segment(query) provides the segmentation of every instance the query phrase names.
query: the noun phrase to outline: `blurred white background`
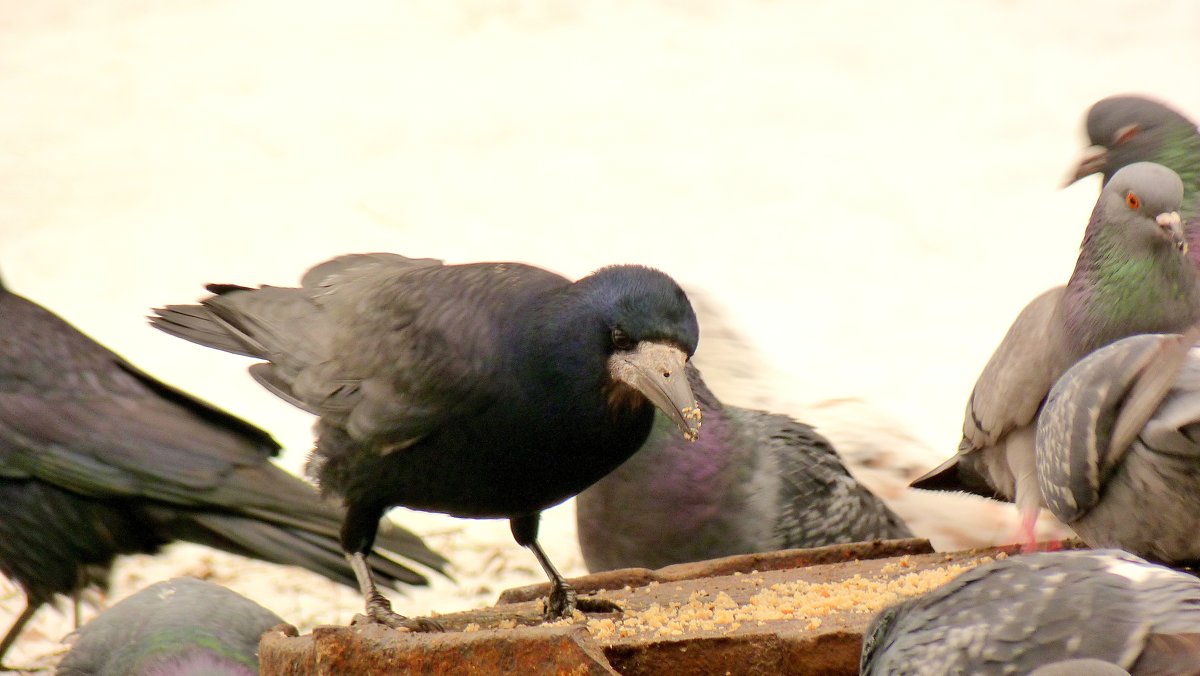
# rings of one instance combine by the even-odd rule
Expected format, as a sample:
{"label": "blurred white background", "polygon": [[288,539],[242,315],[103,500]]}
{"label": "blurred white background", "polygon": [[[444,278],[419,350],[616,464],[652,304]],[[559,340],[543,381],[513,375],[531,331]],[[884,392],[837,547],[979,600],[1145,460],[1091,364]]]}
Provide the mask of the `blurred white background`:
{"label": "blurred white background", "polygon": [[[306,267],[339,253],[383,250],[452,261],[519,260],[577,277],[608,263],[640,262],[660,267],[722,308],[728,323],[761,353],[749,378],[728,369],[709,379],[724,399],[817,418],[824,399],[859,398],[937,457],[951,455],[959,439],[963,403],[980,369],[1020,308],[1035,294],[1068,278],[1099,179],[1059,189],[1083,147],[1082,114],[1097,98],[1120,92],[1149,92],[1199,116],[1200,2],[1172,1],[913,0],[903,3],[827,0],[796,2],[475,0],[306,4],[275,0],[4,1],[0,11],[0,273],[8,287],[45,305],[150,372],[267,428],[286,445],[284,465],[299,468],[309,447],[311,419],[253,384],[242,360],[159,334],[142,319],[150,306],[195,300],[206,282],[293,284]],[[468,548],[490,541],[533,582],[542,574],[498,522],[470,526],[466,537],[434,544]],[[580,572],[569,508],[553,511],[545,538],[552,556],[570,573]],[[403,611],[451,610],[478,600],[448,583],[401,602]],[[399,512],[396,519],[423,533],[463,527],[464,522]],[[70,626],[47,611],[40,626]]]}

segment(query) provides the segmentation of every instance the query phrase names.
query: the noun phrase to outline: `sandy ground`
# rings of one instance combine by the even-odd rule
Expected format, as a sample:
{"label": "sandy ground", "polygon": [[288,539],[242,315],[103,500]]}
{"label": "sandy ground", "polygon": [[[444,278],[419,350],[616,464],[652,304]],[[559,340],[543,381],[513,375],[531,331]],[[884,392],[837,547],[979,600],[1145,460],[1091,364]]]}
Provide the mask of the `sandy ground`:
{"label": "sandy ground", "polygon": [[[902,3],[836,1],[782,2],[481,0],[341,3],[314,8],[280,0],[9,2],[0,11],[0,262],[7,285],[43,303],[152,373],[253,420],[286,444],[285,466],[299,468],[310,441],[310,419],[253,385],[238,358],[198,348],[150,330],[141,319],[150,306],[198,298],[206,281],[291,284],[307,266],[341,252],[384,250],[453,261],[521,260],[578,277],[605,263],[638,262],[659,266],[706,295],[758,356],[713,355],[712,386],[730,402],[759,405],[805,417],[846,447],[915,453],[919,464],[948,455],[957,444],[963,401],[984,362],[1021,306],[1041,290],[1066,279],[1098,185],[1095,179],[1058,189],[1080,150],[1082,113],[1097,97],[1128,91],[1154,93],[1200,115],[1194,71],[1200,60],[1200,2],[1145,1],[919,0]],[[460,521],[399,511],[392,514],[456,560],[458,578],[397,600],[407,612],[449,611],[493,600],[497,589],[542,578],[531,556],[511,543],[505,523]],[[358,596],[304,575],[179,546],[164,557],[130,559],[118,572],[115,597],[176,573],[208,574],[301,624],[350,619]],[[14,664],[42,664],[70,623],[69,617],[47,610],[9,657]],[[549,512],[543,537],[552,557],[569,573],[582,572],[569,504]],[[963,531],[987,530],[930,506],[928,515]],[[19,611],[20,593],[0,594],[0,622]]]}

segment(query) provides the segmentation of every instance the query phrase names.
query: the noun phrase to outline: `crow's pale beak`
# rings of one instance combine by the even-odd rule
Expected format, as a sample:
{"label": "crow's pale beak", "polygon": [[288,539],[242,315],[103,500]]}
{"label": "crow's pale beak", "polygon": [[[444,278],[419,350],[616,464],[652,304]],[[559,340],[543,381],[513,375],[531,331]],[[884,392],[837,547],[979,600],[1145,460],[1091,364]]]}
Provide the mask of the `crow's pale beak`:
{"label": "crow's pale beak", "polygon": [[687,355],[680,349],[670,345],[643,340],[631,350],[617,352],[609,358],[608,367],[613,378],[628,385],[642,394],[679,426],[687,439],[693,441],[698,437],[701,424],[701,414],[685,373]]}

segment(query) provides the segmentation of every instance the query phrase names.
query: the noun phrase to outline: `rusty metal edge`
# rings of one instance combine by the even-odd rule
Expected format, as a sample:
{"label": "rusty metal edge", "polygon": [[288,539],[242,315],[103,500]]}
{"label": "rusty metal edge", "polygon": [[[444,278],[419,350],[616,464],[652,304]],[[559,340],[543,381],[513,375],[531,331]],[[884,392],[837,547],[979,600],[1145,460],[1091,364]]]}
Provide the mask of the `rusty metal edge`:
{"label": "rusty metal edge", "polygon": [[[842,562],[934,553],[928,539],[911,538],[842,544],[806,549],[796,549],[738,555],[692,563],[677,564],[654,570],[635,568],[615,570],[574,578],[569,581],[579,594],[586,594],[606,590],[643,587],[655,582],[661,583],[751,572],[798,568]],[[550,592],[549,582],[504,590],[501,594],[496,605],[526,602],[546,597]]]}

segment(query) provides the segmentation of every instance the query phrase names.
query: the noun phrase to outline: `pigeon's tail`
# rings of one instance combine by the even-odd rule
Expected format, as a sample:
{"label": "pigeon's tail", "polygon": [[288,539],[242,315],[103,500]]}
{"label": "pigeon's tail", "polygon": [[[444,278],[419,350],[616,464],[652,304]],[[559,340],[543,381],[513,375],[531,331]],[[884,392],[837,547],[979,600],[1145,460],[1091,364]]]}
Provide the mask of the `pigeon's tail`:
{"label": "pigeon's tail", "polygon": [[[357,581],[336,537],[298,528],[267,523],[254,518],[207,512],[186,515],[174,514],[177,537],[245,556],[275,563],[302,567],[354,589],[358,588]],[[440,571],[446,563],[445,559],[425,547],[417,539],[416,546],[403,537],[395,537],[397,529],[390,533],[381,532],[369,562],[377,580],[398,589],[405,585],[423,585],[429,582],[424,575],[398,561],[400,557],[414,560]]]}

